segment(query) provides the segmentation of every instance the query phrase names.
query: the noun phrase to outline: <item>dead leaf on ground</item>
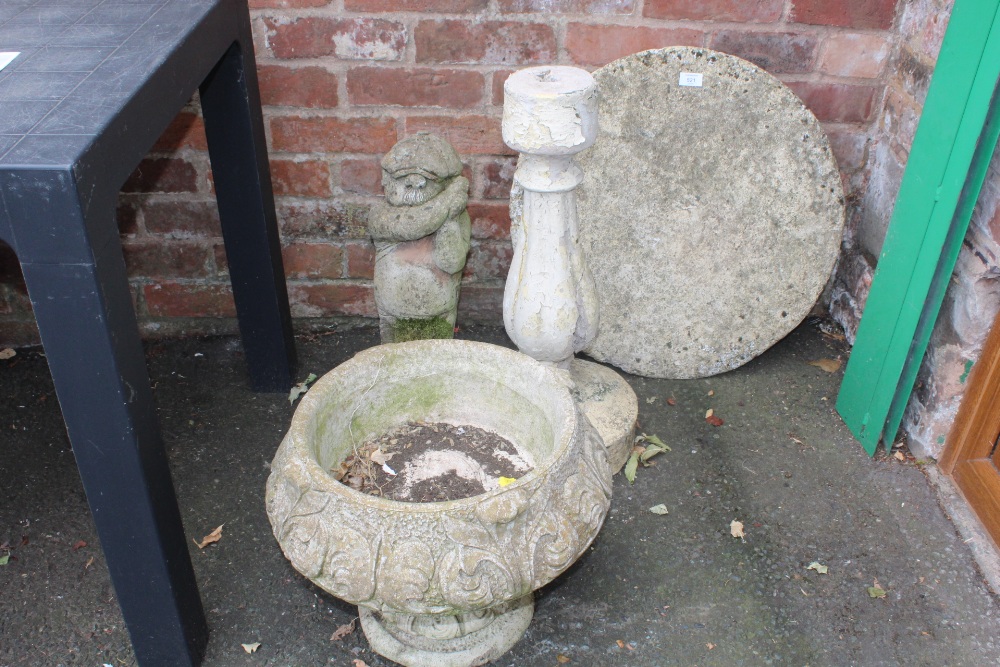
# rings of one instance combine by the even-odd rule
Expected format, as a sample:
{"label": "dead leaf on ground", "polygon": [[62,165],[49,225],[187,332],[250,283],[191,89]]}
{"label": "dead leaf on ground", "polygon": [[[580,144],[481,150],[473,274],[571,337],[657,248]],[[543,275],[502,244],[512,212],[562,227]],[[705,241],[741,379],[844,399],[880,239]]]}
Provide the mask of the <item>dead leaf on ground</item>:
{"label": "dead leaf on ground", "polygon": [[638,447],[634,447],[632,452],[624,467],[623,472],[624,475],[630,484],[634,483],[640,457],[645,448]]}
{"label": "dead leaf on ground", "polygon": [[653,396],[646,399],[646,403],[649,404],[653,404],[657,400],[657,396]]}
{"label": "dead leaf on ground", "polygon": [[93,564],[95,560],[95,556],[91,556],[85,564],[84,569],[87,570]]}
{"label": "dead leaf on ground", "polygon": [[715,393],[714,390],[710,390],[707,394],[709,397],[714,396]]}
{"label": "dead leaf on ground", "polygon": [[558,654],[556,659],[558,663],[563,664],[569,663],[572,660],[567,656],[562,654]]}
{"label": "dead leaf on ground", "polygon": [[893,453],[893,457],[898,460],[901,461],[905,461],[906,459],[905,454],[904,456],[903,452],[897,450]]}
{"label": "dead leaf on ground", "polygon": [[708,650],[712,650],[717,646],[713,643],[706,643],[705,645]]}
{"label": "dead leaf on ground", "polygon": [[873,582],[873,585],[867,588],[868,593],[870,597],[874,599],[881,598],[886,598],[887,593],[880,585],[876,577]]}
{"label": "dead leaf on ground", "polygon": [[87,542],[83,540],[78,540],[71,548],[72,551],[75,552],[79,550],[88,546]]}
{"label": "dead leaf on ground", "polygon": [[724,424],[724,420],[713,414],[706,416],[706,422],[712,426],[718,427]]}
{"label": "dead leaf on ground", "polygon": [[731,535],[736,538],[745,539],[744,524],[735,519],[731,521],[730,528]]}
{"label": "dead leaf on ground", "polygon": [[675,406],[676,404],[676,399],[672,397],[666,399],[667,404],[671,406]]}
{"label": "dead leaf on ground", "polygon": [[259,642],[252,643],[246,643],[240,644],[246,653],[251,654],[257,651],[262,644]]}
{"label": "dead leaf on ground", "polygon": [[638,452],[639,458],[639,462],[646,466],[651,465],[646,462],[658,454],[671,450],[671,448],[655,435],[648,435],[643,433],[635,438],[635,445],[633,452]]}
{"label": "dead leaf on ground", "polygon": [[619,639],[620,640],[616,640],[616,645],[617,643],[618,647],[623,649],[625,648],[625,644],[624,641]]}
{"label": "dead leaf on ground", "polygon": [[6,348],[0,351],[0,360],[7,360],[12,358],[16,355],[16,351],[11,348]]}
{"label": "dead leaf on ground", "polygon": [[659,515],[664,515],[668,514],[668,510],[665,504],[660,504],[656,505],[649,508],[649,512]]}
{"label": "dead leaf on ground", "polygon": [[354,659],[352,665],[352,667],[368,667],[367,663],[360,659]]}
{"label": "dead leaf on ground", "polygon": [[821,564],[817,561],[814,561],[808,565],[806,569],[809,570],[815,570],[819,574],[828,574],[828,566]]}
{"label": "dead leaf on ground", "polygon": [[220,541],[222,534],[222,529],[225,524],[221,524],[210,533],[202,538],[201,543],[193,539],[192,540],[200,550],[209,545]]}
{"label": "dead leaf on ground", "polygon": [[808,364],[819,368],[828,373],[833,373],[840,369],[842,363],[840,360],[824,358],[808,362]]}
{"label": "dead leaf on ground", "polygon": [[351,634],[355,631],[357,619],[351,619],[353,620],[349,623],[341,625],[330,635],[330,641],[338,641]]}
{"label": "dead leaf on ground", "polygon": [[309,385],[313,383],[317,378],[316,374],[310,373],[304,381],[295,385],[290,391],[288,398],[290,404],[294,404],[297,399],[308,391]]}

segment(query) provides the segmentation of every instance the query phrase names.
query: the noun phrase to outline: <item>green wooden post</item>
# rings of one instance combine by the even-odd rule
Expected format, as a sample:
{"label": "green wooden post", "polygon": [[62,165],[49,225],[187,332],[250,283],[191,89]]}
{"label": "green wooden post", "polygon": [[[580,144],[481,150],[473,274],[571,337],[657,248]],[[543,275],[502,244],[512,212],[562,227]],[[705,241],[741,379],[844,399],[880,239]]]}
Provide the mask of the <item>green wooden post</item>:
{"label": "green wooden post", "polygon": [[1000,68],[1000,0],[956,0],[929,90],[865,308],[837,402],[838,411],[869,454],[873,454],[881,438],[890,446],[905,409],[979,192],[1000,131],[1000,109],[995,98]]}

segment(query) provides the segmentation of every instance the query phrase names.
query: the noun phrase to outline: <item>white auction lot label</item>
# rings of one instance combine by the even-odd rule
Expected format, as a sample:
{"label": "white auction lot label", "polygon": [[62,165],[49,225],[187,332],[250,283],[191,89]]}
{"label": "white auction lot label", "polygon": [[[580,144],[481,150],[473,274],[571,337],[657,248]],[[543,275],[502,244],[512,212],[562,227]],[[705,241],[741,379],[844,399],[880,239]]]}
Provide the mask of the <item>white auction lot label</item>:
{"label": "white auction lot label", "polygon": [[703,74],[699,73],[680,72],[679,83],[680,86],[697,87],[703,87]]}

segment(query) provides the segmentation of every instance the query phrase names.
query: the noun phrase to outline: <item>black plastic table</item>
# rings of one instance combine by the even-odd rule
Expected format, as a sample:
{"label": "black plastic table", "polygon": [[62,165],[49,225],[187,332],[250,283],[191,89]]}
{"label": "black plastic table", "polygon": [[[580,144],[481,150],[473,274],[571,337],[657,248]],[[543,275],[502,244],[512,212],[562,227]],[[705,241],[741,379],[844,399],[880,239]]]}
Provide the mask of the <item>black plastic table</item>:
{"label": "black plastic table", "polygon": [[251,385],[257,391],[287,391],[291,384],[294,349],[261,113],[246,0],[1,0],[0,5],[0,50],[22,53],[0,73],[0,238],[12,246],[20,261],[67,428],[120,605],[140,666],[199,664],[208,633],[160,433],[128,285],[116,220],[117,190],[199,86],[226,250]]}

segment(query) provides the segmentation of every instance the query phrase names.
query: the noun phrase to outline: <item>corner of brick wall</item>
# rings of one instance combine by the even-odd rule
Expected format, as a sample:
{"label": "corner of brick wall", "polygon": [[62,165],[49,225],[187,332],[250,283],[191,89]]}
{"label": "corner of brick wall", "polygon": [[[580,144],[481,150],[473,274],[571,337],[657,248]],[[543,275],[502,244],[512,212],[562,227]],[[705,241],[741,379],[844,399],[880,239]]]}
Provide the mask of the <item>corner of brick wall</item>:
{"label": "corner of brick wall", "polygon": [[842,254],[829,296],[829,313],[844,329],[849,342],[853,343],[871,284],[876,262],[890,219],[931,76],[954,0],[912,0],[900,4],[891,37],[884,79],[885,91],[876,113],[876,119],[864,140],[862,167],[849,175],[847,221]]}
{"label": "corner of brick wall", "polygon": [[[864,168],[854,175],[857,181],[848,198],[848,222],[842,255],[830,295],[830,313],[844,328],[852,344],[865,304],[880,253],[954,0],[912,0],[900,5],[885,77],[885,95],[865,147]],[[965,384],[1000,306],[1000,156],[995,156],[973,217],[901,427],[912,451],[919,457],[938,457],[943,450],[965,391]]]}
{"label": "corner of brick wall", "polygon": [[1000,152],[996,152],[991,163],[941,309],[940,315],[933,331],[928,351],[919,371],[913,395],[901,425],[910,447],[918,456],[938,458],[948,440],[958,408],[965,394],[967,380],[972,367],[978,360],[986,338],[1000,309]]}
{"label": "corner of brick wall", "polygon": [[[897,0],[720,0],[703,3],[681,0],[250,0],[266,129],[290,296],[297,326],[375,316],[371,280],[373,249],[364,232],[367,211],[380,194],[378,160],[397,140],[421,130],[439,132],[461,153],[472,185],[469,209],[473,219],[473,244],[463,284],[459,321],[500,322],[503,284],[511,257],[507,202],[515,159],[500,137],[503,81],[515,68],[540,64],[567,64],[593,69],[638,50],[675,45],[701,46],[726,51],[755,62],[786,82],[822,120],[843,173],[849,203],[861,201],[868,180],[872,129],[884,106]],[[139,319],[146,334],[232,330],[233,307],[197,98],[177,118],[122,190],[118,214]],[[0,340],[31,336],[31,307],[15,279],[5,280],[0,256]]]}

